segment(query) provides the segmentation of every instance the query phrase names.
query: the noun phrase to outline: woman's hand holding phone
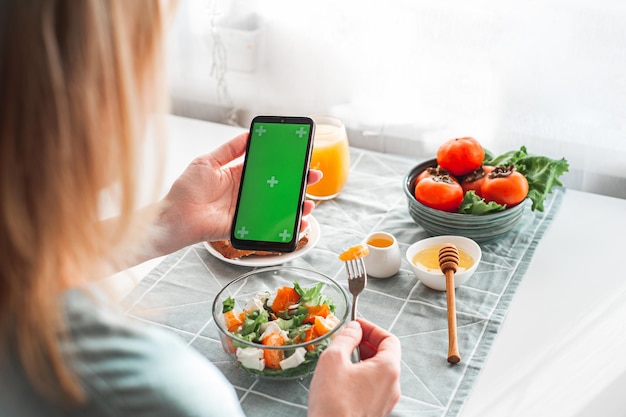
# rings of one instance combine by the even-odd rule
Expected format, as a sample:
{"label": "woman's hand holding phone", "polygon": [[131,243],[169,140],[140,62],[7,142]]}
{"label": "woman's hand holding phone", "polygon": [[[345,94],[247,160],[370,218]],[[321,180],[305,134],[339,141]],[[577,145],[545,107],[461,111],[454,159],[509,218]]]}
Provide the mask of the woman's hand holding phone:
{"label": "woman's hand holding phone", "polygon": [[[200,242],[228,239],[231,230],[244,161],[235,161],[245,153],[248,139],[247,132],[236,137],[209,153],[194,159],[179,178],[175,182],[166,196],[159,203],[159,216],[152,242],[153,248],[140,261],[170,253],[192,244]],[[307,200],[302,206],[301,230],[307,227],[306,217],[314,210],[315,202]],[[322,172],[317,170],[309,170],[306,184],[314,184],[322,178]]]}

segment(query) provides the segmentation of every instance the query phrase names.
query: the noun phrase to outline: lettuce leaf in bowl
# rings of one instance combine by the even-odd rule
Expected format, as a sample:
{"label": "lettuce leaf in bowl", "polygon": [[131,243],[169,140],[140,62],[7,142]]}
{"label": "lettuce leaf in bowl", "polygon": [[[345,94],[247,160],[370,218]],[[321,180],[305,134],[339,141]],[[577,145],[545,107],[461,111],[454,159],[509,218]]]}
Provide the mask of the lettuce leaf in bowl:
{"label": "lettuce leaf in bowl", "polygon": [[528,198],[532,201],[531,210],[544,211],[544,201],[555,186],[563,186],[559,179],[563,174],[569,170],[569,163],[563,158],[557,160],[542,156],[532,155],[528,154],[526,147],[522,146],[519,150],[510,151],[496,157],[492,157],[492,153],[486,152],[486,157],[483,164],[497,166],[513,164],[519,172],[525,176],[529,184]]}
{"label": "lettuce leaf in bowl", "polygon": [[470,190],[465,193],[463,200],[458,210],[459,213],[464,214],[469,214],[480,215],[492,213],[505,210],[506,206],[497,203],[492,201],[492,202],[487,203],[484,199],[477,195],[474,191]]}

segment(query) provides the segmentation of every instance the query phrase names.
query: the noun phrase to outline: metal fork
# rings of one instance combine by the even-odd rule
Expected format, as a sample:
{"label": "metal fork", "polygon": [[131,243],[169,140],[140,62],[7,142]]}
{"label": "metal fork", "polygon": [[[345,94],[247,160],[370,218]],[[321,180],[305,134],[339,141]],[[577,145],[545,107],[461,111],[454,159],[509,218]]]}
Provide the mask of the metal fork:
{"label": "metal fork", "polygon": [[[345,262],[348,278],[348,284],[349,290],[353,297],[351,313],[351,319],[355,320],[357,316],[357,303],[358,297],[364,289],[367,283],[367,275],[363,258],[359,258],[354,260],[349,260]],[[352,362],[360,362],[360,354],[358,346],[353,353]]]}

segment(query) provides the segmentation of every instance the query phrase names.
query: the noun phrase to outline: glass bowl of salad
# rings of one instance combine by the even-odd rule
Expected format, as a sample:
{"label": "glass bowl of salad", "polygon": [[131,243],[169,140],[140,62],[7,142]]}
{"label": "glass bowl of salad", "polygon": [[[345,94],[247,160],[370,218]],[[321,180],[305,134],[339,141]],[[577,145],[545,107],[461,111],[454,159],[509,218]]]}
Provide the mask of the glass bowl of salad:
{"label": "glass bowl of salad", "polygon": [[235,365],[249,374],[270,379],[302,379],[312,373],[322,352],[329,344],[336,333],[349,320],[350,302],[346,290],[330,277],[309,269],[284,266],[277,266],[250,271],[233,280],[218,293],[213,304],[213,318],[218,328],[223,349]]}

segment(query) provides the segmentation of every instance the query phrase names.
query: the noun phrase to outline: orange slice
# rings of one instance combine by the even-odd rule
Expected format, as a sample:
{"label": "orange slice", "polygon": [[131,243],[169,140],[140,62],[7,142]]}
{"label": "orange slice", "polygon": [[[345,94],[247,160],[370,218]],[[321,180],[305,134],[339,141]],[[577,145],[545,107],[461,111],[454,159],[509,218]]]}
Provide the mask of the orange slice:
{"label": "orange slice", "polygon": [[238,327],[242,325],[245,319],[245,315],[243,312],[235,313],[233,309],[224,314],[225,326],[227,327],[228,331],[232,332],[237,331]]}
{"label": "orange slice", "polygon": [[[305,338],[304,342],[309,342],[319,336],[315,330],[315,326],[311,326],[310,328],[306,330],[305,334]],[[307,350],[311,351],[315,350],[316,346],[317,345],[310,344],[306,346]]]}
{"label": "orange slice", "polygon": [[297,303],[300,297],[293,287],[289,287],[285,286],[277,290],[277,294],[275,298],[271,307],[273,311],[278,312],[282,310],[286,310],[290,306]]}
{"label": "orange slice", "polygon": [[367,245],[363,243],[356,245],[351,247],[339,255],[339,259],[343,261],[354,260],[365,257],[369,254],[369,249]]}
{"label": "orange slice", "polygon": [[[272,369],[280,369],[280,363],[284,358],[284,351],[280,350],[276,350],[264,349],[265,366]],[[268,346],[281,346],[285,345],[285,341],[282,335],[277,333],[273,333],[266,337],[263,341],[263,345]]]}
{"label": "orange slice", "polygon": [[321,336],[329,332],[334,328],[340,323],[338,318],[333,315],[330,315],[325,318],[318,316],[315,317],[314,327],[317,334]]}
{"label": "orange slice", "polygon": [[320,316],[325,318],[327,316],[331,313],[330,307],[325,303],[318,306],[310,306],[312,307],[307,306],[308,313],[306,317],[302,323],[314,323],[315,316]]}

